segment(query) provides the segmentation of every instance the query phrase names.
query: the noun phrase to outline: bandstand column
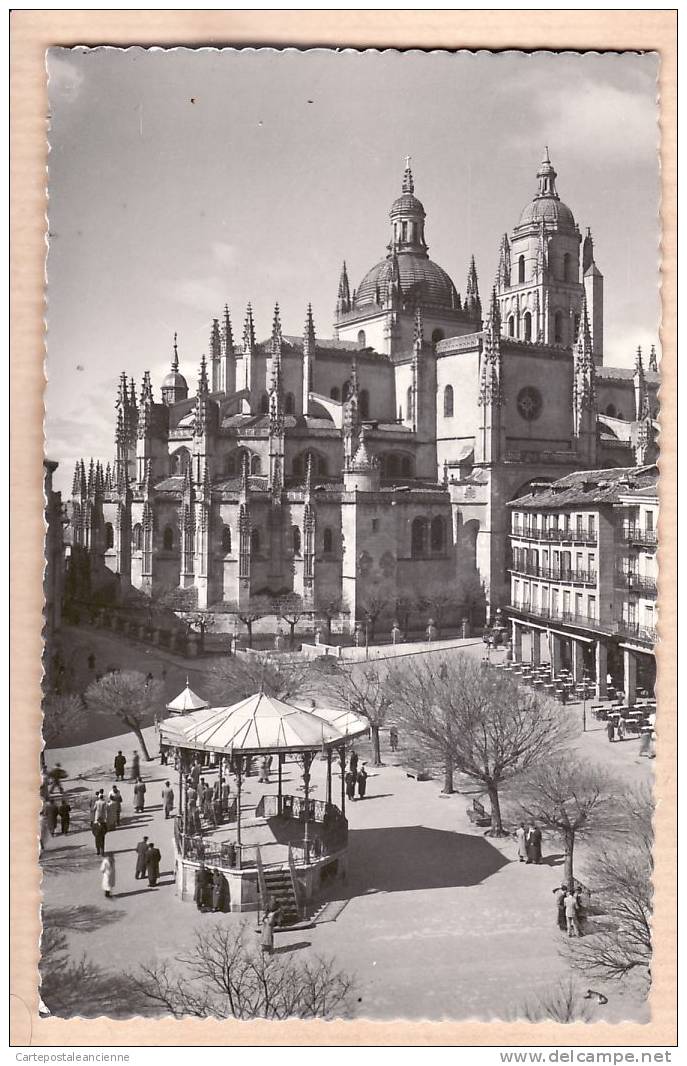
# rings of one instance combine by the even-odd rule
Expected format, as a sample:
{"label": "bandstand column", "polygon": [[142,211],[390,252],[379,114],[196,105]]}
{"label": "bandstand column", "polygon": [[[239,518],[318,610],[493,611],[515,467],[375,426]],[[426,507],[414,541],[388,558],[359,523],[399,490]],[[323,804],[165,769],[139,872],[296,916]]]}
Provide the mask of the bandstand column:
{"label": "bandstand column", "polygon": [[282,802],[282,769],[284,756],[280,753],[278,756],[278,806],[278,815],[281,816],[283,803]]}
{"label": "bandstand column", "polygon": [[237,828],[236,832],[237,848],[237,856],[238,868],[241,869],[241,807],[243,759],[239,756],[236,763],[237,767],[236,775],[237,781]]}
{"label": "bandstand column", "polygon": [[326,791],[327,803],[331,805],[332,801],[332,751],[330,747],[327,751],[327,778]]}
{"label": "bandstand column", "polygon": [[304,770],[303,774],[304,790],[304,857],[307,865],[309,862],[309,807],[310,785],[310,768],[313,756],[311,752],[303,752],[303,764]]}
{"label": "bandstand column", "polygon": [[345,778],[346,756],[345,747],[339,748],[339,755],[341,771],[341,811],[344,816],[345,814],[346,801]]}

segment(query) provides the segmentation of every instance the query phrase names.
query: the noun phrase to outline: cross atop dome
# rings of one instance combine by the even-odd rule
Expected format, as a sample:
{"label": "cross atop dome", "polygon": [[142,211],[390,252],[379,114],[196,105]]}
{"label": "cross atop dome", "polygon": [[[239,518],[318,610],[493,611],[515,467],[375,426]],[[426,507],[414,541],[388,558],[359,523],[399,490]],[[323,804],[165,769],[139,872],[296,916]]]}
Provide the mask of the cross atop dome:
{"label": "cross atop dome", "polygon": [[411,159],[411,155],[406,155],[405,160],[405,169],[402,186],[402,193],[414,195],[414,183],[410,165]]}

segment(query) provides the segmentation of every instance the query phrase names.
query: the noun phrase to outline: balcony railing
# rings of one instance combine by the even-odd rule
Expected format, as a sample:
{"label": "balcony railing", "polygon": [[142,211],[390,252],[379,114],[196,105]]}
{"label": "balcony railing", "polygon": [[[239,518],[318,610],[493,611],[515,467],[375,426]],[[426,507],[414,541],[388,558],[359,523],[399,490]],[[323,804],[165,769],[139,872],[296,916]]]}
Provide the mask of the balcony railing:
{"label": "balcony railing", "polygon": [[627,542],[653,547],[657,545],[657,530],[636,526],[625,526],[622,530],[622,539]]}
{"label": "balcony railing", "polygon": [[615,577],[616,587],[631,590],[629,591],[655,596],[657,593],[657,585],[656,578],[650,577],[632,572],[624,571],[617,571]]}
{"label": "balcony railing", "polygon": [[523,602],[511,604],[510,611],[539,618],[551,623],[574,625],[606,634],[630,638],[649,645],[656,644],[657,634],[655,628],[643,626],[621,619],[615,619],[602,621],[594,616],[582,613],[559,611],[555,613],[551,609],[533,605]]}
{"label": "balcony railing", "polygon": [[520,564],[515,561],[510,569],[514,572],[525,575],[563,583],[596,584],[597,574],[596,570],[572,569],[567,569],[540,567],[527,564]]}
{"label": "balcony railing", "polygon": [[597,543],[597,530],[571,528],[567,529],[541,529],[514,524],[511,530],[511,535],[533,540],[555,543],[571,543],[593,545]]}

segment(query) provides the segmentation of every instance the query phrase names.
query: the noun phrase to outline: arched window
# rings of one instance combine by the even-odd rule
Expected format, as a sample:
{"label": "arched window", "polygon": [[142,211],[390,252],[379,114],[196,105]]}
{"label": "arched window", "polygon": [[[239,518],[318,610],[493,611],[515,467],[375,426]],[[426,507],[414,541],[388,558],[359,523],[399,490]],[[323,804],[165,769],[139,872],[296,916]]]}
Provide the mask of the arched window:
{"label": "arched window", "polygon": [[301,532],[299,526],[292,526],[292,541],[293,553],[296,555],[300,555],[301,551]]}
{"label": "arched window", "polygon": [[250,538],[251,550],[251,554],[255,555],[259,554],[260,550],[260,535],[259,530],[255,529],[251,533]]}
{"label": "arched window", "polygon": [[525,313],[523,320],[524,328],[524,340],[528,342],[532,340],[532,317],[529,311]]}
{"label": "arched window", "polygon": [[431,338],[432,344],[436,345],[438,343],[444,339],[444,330],[437,328],[432,333]]}
{"label": "arched window", "polygon": [[171,526],[166,526],[163,533],[163,549],[166,551],[172,551],[174,548],[174,532]]}
{"label": "arched window", "polygon": [[565,253],[563,260],[563,281],[569,282],[573,280],[572,273],[572,257],[570,253]]}
{"label": "arched window", "polygon": [[444,390],[444,399],[443,403],[444,409],[444,417],[453,417],[454,411],[454,393],[451,385],[447,385]]}
{"label": "arched window", "polygon": [[286,395],[284,403],[284,408],[285,414],[289,415],[293,415],[295,412],[295,399],[294,394],[289,392]]}
{"label": "arched window", "polygon": [[523,284],[525,281],[525,259],[524,255],[521,255],[518,260],[518,280],[519,284]]}
{"label": "arched window", "polygon": [[605,413],[611,417],[616,417],[616,410],[615,405],[611,403],[611,404],[607,405]]}
{"label": "arched window", "polygon": [[108,522],[105,525],[105,545],[108,550],[113,548],[114,544],[114,530],[112,524]]}
{"label": "arched window", "polygon": [[231,530],[228,525],[224,525],[222,531],[222,553],[226,555],[231,553],[232,549],[232,543]]}
{"label": "arched window", "polygon": [[411,558],[422,558],[426,555],[427,537],[427,521],[423,518],[415,518],[411,527]]}
{"label": "arched window", "polygon": [[369,394],[367,390],[364,389],[359,392],[359,409],[360,417],[364,419],[369,419]]}
{"label": "arched window", "polygon": [[408,456],[404,456],[401,460],[401,475],[405,477],[412,477],[412,473],[413,467],[412,459]]}
{"label": "arched window", "polygon": [[359,330],[357,337],[358,343],[361,348],[364,348],[366,345],[366,335],[364,330]]}
{"label": "arched window", "polygon": [[190,455],[188,450],[182,447],[172,454],[171,459],[171,473],[175,476],[184,476],[190,462]]}
{"label": "arched window", "polygon": [[384,457],[384,474],[385,478],[393,478],[399,476],[400,468],[399,457],[394,454],[390,454]]}
{"label": "arched window", "polygon": [[325,554],[330,554],[333,550],[333,536],[331,528],[328,527],[323,530],[323,550]]}
{"label": "arched window", "polygon": [[440,554],[444,552],[445,546],[445,529],[443,517],[437,516],[432,520],[431,527],[431,549],[433,554]]}
{"label": "arched window", "polygon": [[261,397],[260,404],[260,409],[261,413],[266,414],[269,412],[269,398],[267,393],[263,393]]}
{"label": "arched window", "polygon": [[512,337],[515,335],[515,315],[510,315],[508,321],[508,335]]}
{"label": "arched window", "polygon": [[142,550],[143,542],[143,532],[141,524],[137,523],[132,530],[132,547],[134,551],[138,551]]}
{"label": "arched window", "polygon": [[252,475],[260,475],[262,471],[262,466],[260,456],[254,455],[251,460],[249,469]]}
{"label": "arched window", "polygon": [[554,316],[554,343],[559,344],[563,344],[563,314],[559,309]]}
{"label": "arched window", "polygon": [[335,386],[330,389],[330,399],[335,400],[333,401],[340,402],[340,391],[338,387]]}
{"label": "arched window", "polygon": [[346,381],[343,386],[342,391],[342,402],[344,403],[349,399],[351,389],[350,382]]}
{"label": "arched window", "polygon": [[412,387],[407,388],[406,401],[406,419],[411,420],[413,416],[413,409],[412,411],[413,404]]}

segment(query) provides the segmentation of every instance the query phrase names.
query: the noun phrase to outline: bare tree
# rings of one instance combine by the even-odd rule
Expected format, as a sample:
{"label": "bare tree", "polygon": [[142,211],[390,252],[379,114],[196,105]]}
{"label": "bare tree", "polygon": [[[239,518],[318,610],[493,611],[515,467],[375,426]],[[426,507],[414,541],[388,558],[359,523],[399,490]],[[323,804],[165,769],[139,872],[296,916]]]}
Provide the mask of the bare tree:
{"label": "bare tree", "polygon": [[366,624],[368,641],[374,640],[376,626],[379,619],[394,601],[394,591],[385,581],[371,582],[364,590],[359,602],[359,610]]}
{"label": "bare tree", "polygon": [[576,986],[573,980],[570,978],[562,981],[538,995],[534,994],[525,1002],[522,1008],[514,1012],[513,1020],[523,1018],[531,1022],[555,1021],[559,1023],[588,1022],[592,1020],[592,1011],[589,1003]]}
{"label": "bare tree", "polygon": [[177,1018],[185,1016],[246,1019],[328,1018],[345,1016],[348,1012],[354,983],[348,975],[336,969],[333,961],[317,957],[300,960],[292,956],[268,955],[250,946],[246,925],[233,930],[218,924],[211,928],[197,931],[194,946],[188,954],[178,956],[176,961],[185,969],[178,974],[166,963],[144,967],[136,985],[149,1000]]}
{"label": "bare tree", "polygon": [[86,692],[84,698],[88,709],[98,714],[116,717],[136,735],[145,759],[149,761],[151,757],[142,733],[142,729],[162,705],[164,698],[164,687],[161,681],[148,680],[144,674],[134,671],[105,674],[100,680],[91,683]]}
{"label": "bare tree", "polygon": [[50,1014],[59,1017],[96,1017],[100,1015],[116,1016],[153,1013],[141,1000],[131,977],[125,973],[105,970],[84,956],[77,960],[70,956],[65,932],[58,926],[48,922],[47,917],[41,940],[41,959],[39,968],[41,979],[40,999]]}
{"label": "bare tree", "polygon": [[586,937],[571,954],[571,963],[595,977],[616,979],[623,978],[632,973],[642,973],[648,986],[651,976],[653,891],[653,833],[651,821],[654,809],[650,795],[646,792],[626,795],[624,804],[627,827],[622,840],[596,849],[588,862],[596,900],[607,924],[601,930]]}
{"label": "bare tree", "polygon": [[318,600],[317,609],[319,615],[325,619],[328,639],[328,643],[331,643],[332,637],[332,620],[347,610],[346,601],[342,595],[337,594],[329,596],[324,596]]}
{"label": "bare tree", "polygon": [[323,676],[335,669],[335,662],[326,657],[312,660],[279,656],[240,653],[215,666],[209,680],[208,693],[213,702],[222,705],[232,703],[260,691],[288,702],[299,697],[314,696],[321,690]]}
{"label": "bare tree", "polygon": [[439,581],[432,581],[425,586],[419,596],[419,604],[422,610],[427,611],[428,617],[432,618],[436,626],[439,637],[451,609],[456,607],[458,602],[458,592],[451,582]]}
{"label": "bare tree", "polygon": [[355,664],[348,665],[338,664],[336,670],[326,681],[326,686],[335,702],[366,719],[370,725],[374,766],[382,766],[379,733],[385,721],[391,702],[386,682],[379,668],[375,666],[362,667]]}
{"label": "bare tree", "polygon": [[46,747],[57,747],[66,736],[76,734],[86,721],[86,710],[82,696],[75,694],[50,695],[43,700],[43,736]]}
{"label": "bare tree", "polygon": [[[423,656],[420,662],[391,668],[387,683],[395,712],[407,731],[421,740],[449,769],[454,768],[482,785],[488,794],[491,807],[491,835],[504,835],[499,794],[504,785],[554,754],[569,739],[570,727],[546,699],[518,684],[510,676],[488,670],[469,656],[458,654],[438,661]],[[452,787],[447,773],[446,787]]]}
{"label": "bare tree", "polygon": [[564,849],[564,881],[571,885],[574,879],[573,862],[575,844],[579,839],[596,833],[601,835],[620,830],[622,826],[622,810],[617,798],[621,790],[617,781],[609,775],[604,767],[561,753],[532,767],[526,779],[520,782],[518,801],[521,811],[527,818],[552,831],[561,839]]}
{"label": "bare tree", "polygon": [[392,606],[395,617],[398,622],[403,635],[407,639],[409,628],[410,619],[413,612],[419,610],[420,596],[416,590],[410,589],[405,589],[401,587],[396,589],[393,595],[392,602]]}
{"label": "bare tree", "polygon": [[194,587],[189,588],[168,588],[157,597],[156,605],[168,608],[178,615],[185,624],[187,633],[196,632],[200,635],[200,648],[201,652],[205,650],[205,637],[207,632],[215,626],[216,620],[213,613],[197,608],[198,590]]}
{"label": "bare tree", "polygon": [[253,625],[256,621],[273,613],[273,605],[271,600],[267,596],[251,596],[245,604],[236,607],[235,612],[239,620],[246,626],[248,639],[248,647],[252,647]]}
{"label": "bare tree", "polygon": [[289,627],[289,646],[293,649],[295,642],[295,629],[298,622],[304,613],[305,609],[302,597],[293,591],[278,599],[277,606],[277,612],[279,616]]}

